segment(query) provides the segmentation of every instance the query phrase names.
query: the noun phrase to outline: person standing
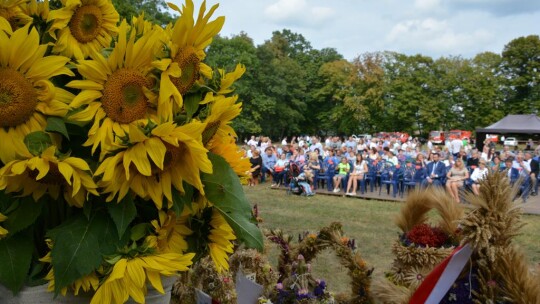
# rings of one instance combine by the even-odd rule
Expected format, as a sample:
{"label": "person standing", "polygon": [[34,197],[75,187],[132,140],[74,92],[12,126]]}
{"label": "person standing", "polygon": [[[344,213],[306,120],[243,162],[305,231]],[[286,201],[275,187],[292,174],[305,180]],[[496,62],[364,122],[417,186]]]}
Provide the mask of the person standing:
{"label": "person standing", "polygon": [[450,154],[451,152],[455,159],[456,158],[459,156],[460,151],[463,146],[463,141],[456,137],[450,143]]}
{"label": "person standing", "polygon": [[525,171],[529,174],[530,180],[531,192],[531,196],[536,196],[537,194],[538,181],[539,167],[539,162],[536,160],[532,158],[532,154],[530,152],[526,152],[524,158],[524,165],[523,167]]}
{"label": "person standing", "polygon": [[252,153],[252,155],[250,159],[251,167],[251,175],[249,181],[249,186],[254,186],[258,184],[259,183],[259,179],[262,167],[262,157],[260,157],[260,154],[258,150],[254,149]]}

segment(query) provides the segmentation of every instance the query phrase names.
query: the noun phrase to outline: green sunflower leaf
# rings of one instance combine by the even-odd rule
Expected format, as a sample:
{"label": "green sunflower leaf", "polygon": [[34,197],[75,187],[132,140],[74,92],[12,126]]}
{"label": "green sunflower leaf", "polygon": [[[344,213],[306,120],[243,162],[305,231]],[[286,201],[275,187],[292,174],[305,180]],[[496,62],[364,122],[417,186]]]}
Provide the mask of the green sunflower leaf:
{"label": "green sunflower leaf", "polygon": [[184,194],[183,196],[179,191],[174,188],[172,190],[173,206],[172,204],[171,210],[175,211],[176,216],[180,216],[183,210],[186,205],[191,211],[192,209],[192,203],[194,192],[194,187],[190,185],[185,182],[183,182]]}
{"label": "green sunflower leaf", "polygon": [[9,213],[5,214],[8,218],[4,223],[4,227],[8,230],[10,234],[14,234],[28,227],[34,223],[41,213],[42,207],[44,203],[43,201],[36,202],[30,197],[23,197],[10,202],[17,207]]}
{"label": "green sunflower leaf", "polygon": [[205,194],[208,199],[220,212],[231,226],[235,232],[235,234],[240,241],[245,243],[249,248],[263,249],[263,237],[261,231],[254,223],[250,204],[244,194],[239,178],[223,157],[210,153],[207,155],[213,164],[213,174],[201,174],[201,179],[205,187]]}
{"label": "green sunflower leaf", "polygon": [[103,229],[98,226],[104,221],[98,221],[94,215],[90,220],[81,214],[49,231],[47,235],[53,240],[54,245],[51,251],[52,265],[54,267],[55,285],[55,293],[58,294],[62,288],[66,287],[73,283],[76,279],[88,274],[98,268],[102,261],[102,254],[100,244],[103,240],[103,236],[97,233]]}
{"label": "green sunflower leaf", "polygon": [[187,94],[183,99],[184,105],[188,119],[190,119],[197,111],[199,107],[199,102],[201,101],[201,97],[200,94]]}
{"label": "green sunflower leaf", "polygon": [[108,203],[107,206],[108,211],[116,226],[117,231],[119,236],[123,236],[126,230],[129,225],[135,218],[137,214],[137,210],[135,204],[131,195],[126,195],[122,201],[118,203]]}
{"label": "green sunflower leaf", "polygon": [[34,249],[33,244],[33,237],[31,231],[29,230],[20,234],[16,237],[7,238],[0,241],[0,283],[15,293],[19,291],[23,287],[27,274],[29,270],[32,258],[32,253]]}
{"label": "green sunflower leaf", "polygon": [[45,130],[45,131],[50,132],[54,132],[59,133],[66,137],[69,141],[69,135],[67,130],[66,125],[63,119],[59,117],[48,117],[47,120],[47,124]]}
{"label": "green sunflower leaf", "polygon": [[38,131],[36,132],[32,132],[25,136],[24,142],[28,149],[30,153],[36,156],[40,154],[49,147],[53,145],[50,135],[45,132]]}

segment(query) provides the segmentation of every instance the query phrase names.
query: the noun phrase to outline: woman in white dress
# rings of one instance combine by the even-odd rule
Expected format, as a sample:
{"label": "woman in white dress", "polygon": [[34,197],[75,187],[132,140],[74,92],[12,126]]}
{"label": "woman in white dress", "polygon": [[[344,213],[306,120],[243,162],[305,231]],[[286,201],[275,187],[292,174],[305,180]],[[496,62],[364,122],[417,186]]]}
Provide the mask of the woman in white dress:
{"label": "woman in white dress", "polygon": [[486,165],[486,161],[484,159],[480,159],[479,163],[479,167],[475,168],[471,175],[471,180],[473,181],[472,188],[473,192],[475,195],[479,195],[480,184],[479,183],[488,173],[488,169]]}
{"label": "woman in white dress", "polygon": [[[346,195],[356,195],[356,191],[358,183],[358,181],[360,181],[364,178],[365,172],[366,174],[368,169],[367,166],[367,162],[363,159],[361,154],[360,153],[356,155],[356,160],[354,164],[352,173],[350,173],[347,188]],[[352,185],[352,192],[350,192],[351,187]]]}

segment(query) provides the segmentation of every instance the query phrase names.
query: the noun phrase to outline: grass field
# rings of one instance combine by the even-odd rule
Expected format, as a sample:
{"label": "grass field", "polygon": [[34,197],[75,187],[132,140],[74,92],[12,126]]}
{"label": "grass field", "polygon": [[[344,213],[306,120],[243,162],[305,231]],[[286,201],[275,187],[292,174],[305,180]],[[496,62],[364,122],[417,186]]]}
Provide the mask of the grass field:
{"label": "grass field", "polygon": [[[391,246],[398,235],[399,230],[392,221],[403,203],[387,202],[321,195],[310,197],[302,197],[294,195],[287,195],[286,191],[269,189],[267,183],[256,187],[244,187],[246,195],[252,204],[257,204],[263,221],[260,227],[268,229],[279,229],[296,237],[300,233],[307,231],[315,232],[334,221],[342,222],[345,234],[350,237],[356,239],[357,246],[368,264],[375,268],[374,277],[382,277],[392,262]],[[326,279],[330,289],[335,292],[349,292],[349,281],[344,268],[339,263],[332,252],[328,251],[317,258],[313,266],[313,271],[316,277]],[[538,239],[540,228],[540,216],[524,215],[523,219],[527,224],[515,241],[522,247],[532,263],[536,264],[540,263],[540,243]],[[277,249],[270,245],[267,250],[273,264],[277,261]]]}

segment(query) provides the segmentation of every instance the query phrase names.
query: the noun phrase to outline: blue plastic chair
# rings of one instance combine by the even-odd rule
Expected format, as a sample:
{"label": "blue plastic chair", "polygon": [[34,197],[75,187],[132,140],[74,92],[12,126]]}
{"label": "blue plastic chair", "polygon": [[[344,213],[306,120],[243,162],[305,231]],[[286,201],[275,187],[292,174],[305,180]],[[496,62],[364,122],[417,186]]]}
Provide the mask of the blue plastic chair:
{"label": "blue plastic chair", "polygon": [[390,167],[385,167],[381,173],[381,186],[379,189],[379,195],[381,195],[383,185],[386,185],[388,195],[390,192],[390,186],[392,186],[393,191],[392,196],[396,197],[399,191],[399,186],[402,176],[403,178],[403,173],[401,169],[399,169],[394,166]]}

